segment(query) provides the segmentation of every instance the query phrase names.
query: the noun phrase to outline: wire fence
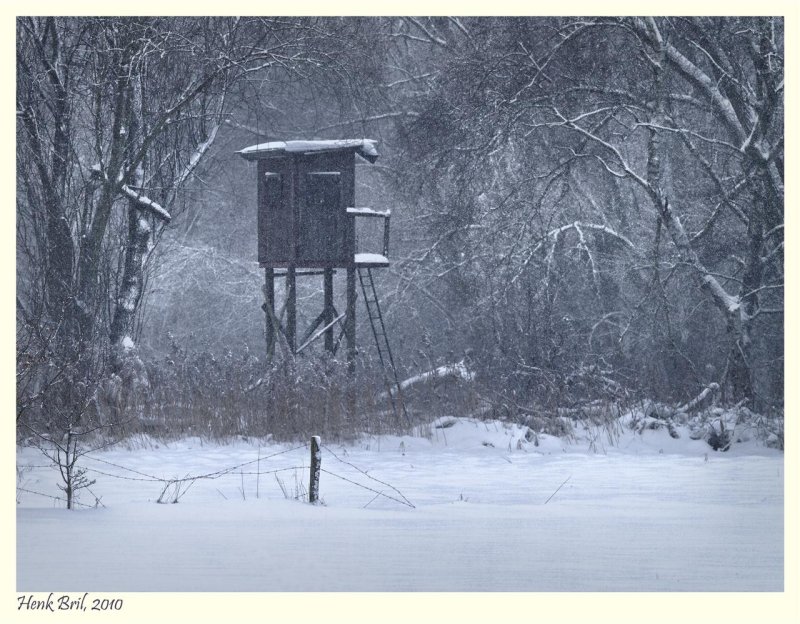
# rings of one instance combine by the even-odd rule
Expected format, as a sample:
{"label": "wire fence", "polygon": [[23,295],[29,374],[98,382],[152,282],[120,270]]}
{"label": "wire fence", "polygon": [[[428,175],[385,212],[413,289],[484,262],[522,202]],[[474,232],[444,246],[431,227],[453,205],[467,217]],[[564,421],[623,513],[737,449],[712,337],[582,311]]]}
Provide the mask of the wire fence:
{"label": "wire fence", "polygon": [[[120,470],[128,474],[119,474],[89,466],[83,466],[85,471],[110,478],[127,481],[158,483],[162,486],[161,494],[157,502],[163,502],[168,495],[175,503],[185,494],[194,483],[201,480],[214,480],[233,473],[244,476],[259,476],[291,471],[304,470],[309,467],[305,465],[286,466],[262,471],[260,463],[279,456],[308,448],[307,443],[267,455],[243,462],[215,471],[176,478],[161,477],[128,467],[115,462],[95,457],[88,453],[84,454],[82,458]],[[336,461],[353,469],[358,473],[358,477],[351,478],[325,468],[320,468],[323,473],[376,495],[364,507],[368,507],[372,502],[381,497],[413,509],[415,505],[396,487],[371,475],[366,471],[352,463],[343,459],[329,447],[323,445],[322,448]],[[17,491],[48,498],[66,504],[65,498],[35,491],[18,485]],[[19,466],[20,470],[57,467],[57,463],[46,465],[27,465]],[[91,505],[72,500],[74,504],[82,507],[93,508],[101,505],[99,498],[90,491],[95,498],[95,504]],[[362,478],[369,479],[375,486],[360,483]],[[255,464],[259,465],[255,471],[242,469]]]}
{"label": "wire fence", "polygon": [[[66,503],[66,499],[60,497],[47,494],[31,490],[23,487],[17,486],[17,491],[25,492],[39,496],[51,499],[55,501],[60,501]],[[73,504],[78,505],[84,507],[91,508],[95,506],[86,504],[77,501],[73,501]]]}
{"label": "wire fence", "polygon": [[[412,508],[416,507],[395,487],[370,475],[365,471],[351,463],[342,459],[328,447],[324,445],[321,447],[325,450],[337,460],[342,463],[350,466],[366,477],[376,482],[389,488],[398,494],[403,499],[401,500],[387,495],[382,492],[378,492],[378,494]],[[356,485],[373,492],[377,492],[378,491],[361,484],[356,483]],[[323,469],[327,474],[347,480],[340,476]]]}

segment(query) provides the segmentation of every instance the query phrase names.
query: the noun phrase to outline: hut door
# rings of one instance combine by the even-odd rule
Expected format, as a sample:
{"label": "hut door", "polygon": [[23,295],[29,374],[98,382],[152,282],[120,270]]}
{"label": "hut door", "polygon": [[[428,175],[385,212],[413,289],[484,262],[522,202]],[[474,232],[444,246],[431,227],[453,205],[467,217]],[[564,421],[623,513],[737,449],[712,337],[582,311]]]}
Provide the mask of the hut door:
{"label": "hut door", "polygon": [[282,174],[275,172],[264,172],[260,192],[260,208],[258,214],[258,260],[263,263],[290,260],[292,256],[291,237],[291,205],[284,195],[285,191]]}
{"label": "hut door", "polygon": [[307,262],[335,262],[344,255],[343,226],[340,222],[341,202],[341,174],[337,172],[314,172],[307,174],[305,200],[300,208],[299,243],[297,258],[300,264]]}

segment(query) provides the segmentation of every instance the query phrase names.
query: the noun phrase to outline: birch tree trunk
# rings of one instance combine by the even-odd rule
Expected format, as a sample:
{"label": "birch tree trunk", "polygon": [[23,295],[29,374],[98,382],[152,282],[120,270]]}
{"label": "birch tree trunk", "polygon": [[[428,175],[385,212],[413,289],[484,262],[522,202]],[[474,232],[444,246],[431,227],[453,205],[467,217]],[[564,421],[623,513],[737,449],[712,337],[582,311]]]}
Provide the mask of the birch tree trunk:
{"label": "birch tree trunk", "polygon": [[744,175],[754,172],[751,183],[753,204],[747,214],[747,244],[743,259],[744,269],[739,290],[736,295],[729,294],[714,275],[703,266],[681,224],[661,193],[660,167],[662,158],[659,134],[672,122],[667,118],[665,92],[660,88],[654,125],[650,132],[648,173],[653,168],[654,179],[649,180],[654,190],[653,200],[658,203],[660,213],[675,244],[686,262],[695,268],[702,289],[708,293],[726,320],[730,346],[722,381],[723,395],[728,389],[730,400],[754,399],[752,360],[752,325],[759,312],[759,293],[764,286],[763,233],[765,219],[783,223],[783,173],[776,161],[778,146],[772,145],[768,136],[769,125],[777,115],[781,100],[782,80],[769,59],[776,51],[775,40],[768,35],[767,24],[759,21],[752,32],[751,51],[755,73],[753,82],[758,100],[753,99],[752,86],[730,79],[728,61],[723,52],[699,41],[695,42],[713,61],[724,77],[715,81],[665,39],[654,19],[636,20],[640,34],[651,43],[660,56],[660,63],[656,66],[657,84],[663,84],[665,71],[673,71],[709,97],[722,123],[744,157]]}

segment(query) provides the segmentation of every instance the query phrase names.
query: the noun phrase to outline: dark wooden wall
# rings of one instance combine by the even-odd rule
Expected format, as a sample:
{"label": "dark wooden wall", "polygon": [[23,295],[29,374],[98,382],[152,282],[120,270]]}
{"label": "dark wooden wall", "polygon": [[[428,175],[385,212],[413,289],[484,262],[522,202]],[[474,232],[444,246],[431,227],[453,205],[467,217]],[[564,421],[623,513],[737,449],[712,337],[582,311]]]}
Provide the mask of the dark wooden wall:
{"label": "dark wooden wall", "polygon": [[354,217],[346,214],[346,208],[355,205],[354,150],[305,154],[284,154],[279,157],[259,160],[258,167],[258,260],[262,267],[298,267],[321,268],[347,267],[352,264],[355,251]]}

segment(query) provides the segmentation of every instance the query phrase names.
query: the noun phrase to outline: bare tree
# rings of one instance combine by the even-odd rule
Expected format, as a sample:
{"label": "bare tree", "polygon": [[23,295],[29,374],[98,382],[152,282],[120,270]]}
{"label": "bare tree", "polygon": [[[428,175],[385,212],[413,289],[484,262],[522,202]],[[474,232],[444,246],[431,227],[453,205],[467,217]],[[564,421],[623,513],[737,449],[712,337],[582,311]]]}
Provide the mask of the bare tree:
{"label": "bare tree", "polygon": [[[224,113],[227,71],[231,65],[226,53],[235,34],[235,24],[225,20],[162,20],[153,18],[121,19],[20,18],[18,22],[18,160],[23,193],[19,200],[37,238],[30,253],[45,266],[44,291],[48,314],[61,328],[60,346],[73,357],[89,345],[102,345],[105,332],[115,347],[115,368],[123,366],[119,355],[132,350],[134,336],[133,324],[143,289],[143,268],[162,227],[171,220],[169,209],[213,142]],[[116,211],[126,205],[127,220]],[[119,231],[121,248],[113,239]]]}
{"label": "bare tree", "polygon": [[497,364],[515,362],[508,371],[517,386],[527,378],[536,392],[569,390],[573,371],[591,364],[630,386],[642,386],[642,372],[655,355],[664,365],[658,374],[677,399],[689,399],[710,382],[720,382],[730,401],[772,401],[762,390],[770,385],[763,377],[756,388],[757,362],[781,357],[780,346],[770,334],[782,309],[782,236],[783,206],[782,151],[782,24],[780,19],[459,19],[459,27],[428,21],[413,35],[416,46],[427,46],[439,65],[424,79],[429,87],[413,100],[417,115],[401,127],[411,159],[406,174],[421,181],[410,192],[425,195],[427,207],[417,218],[431,236],[419,231],[419,251],[410,256],[414,287],[455,295],[470,313],[459,322],[474,326],[473,341],[492,336],[484,353]]}

